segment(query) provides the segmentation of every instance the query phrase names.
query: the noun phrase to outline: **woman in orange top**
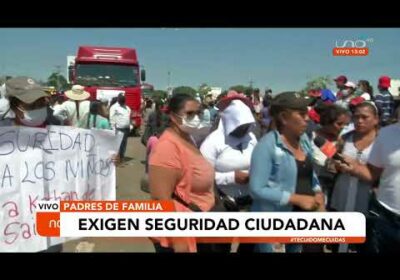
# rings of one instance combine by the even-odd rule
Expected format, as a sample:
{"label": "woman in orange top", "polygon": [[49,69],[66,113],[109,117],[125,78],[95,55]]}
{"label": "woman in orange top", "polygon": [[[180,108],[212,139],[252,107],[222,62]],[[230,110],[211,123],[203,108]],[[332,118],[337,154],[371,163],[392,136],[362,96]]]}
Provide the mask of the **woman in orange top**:
{"label": "woman in orange top", "polygon": [[[214,206],[215,200],[213,188],[215,174],[212,166],[202,155],[193,140],[208,132],[208,128],[203,127],[199,116],[200,112],[200,104],[191,95],[183,94],[176,94],[170,99],[169,106],[170,125],[161,136],[158,143],[151,152],[149,163],[149,186],[152,198],[160,200],[166,200],[173,199],[176,211],[195,211],[194,208],[198,208],[198,211],[208,211]],[[198,248],[196,242],[196,238],[158,238],[154,239],[154,244],[157,252],[197,252]]]}

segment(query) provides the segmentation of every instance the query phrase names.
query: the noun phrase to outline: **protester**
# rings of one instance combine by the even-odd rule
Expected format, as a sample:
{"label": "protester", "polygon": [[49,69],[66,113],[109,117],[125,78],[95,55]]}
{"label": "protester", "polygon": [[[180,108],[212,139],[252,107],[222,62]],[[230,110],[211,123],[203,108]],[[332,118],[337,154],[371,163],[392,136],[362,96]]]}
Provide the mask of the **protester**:
{"label": "protester", "polygon": [[[39,84],[31,78],[27,77],[16,77],[8,80],[6,83],[6,97],[8,97],[10,101],[10,109],[14,112],[15,116],[12,125],[15,126],[20,126],[44,128],[52,123],[48,122],[53,118],[49,117],[49,96]],[[43,252],[62,252],[62,244],[58,244],[50,247]],[[113,162],[118,164],[118,157],[113,156]]]}
{"label": "protester", "polygon": [[396,123],[385,127],[380,130],[372,148],[366,164],[361,163],[356,159],[343,155],[345,159],[346,163],[336,162],[337,166],[341,172],[345,172],[360,179],[371,184],[379,180],[379,185],[377,189],[376,198],[372,198],[369,208],[369,214],[367,222],[367,228],[366,251],[377,253],[396,253],[400,252],[400,175],[400,162],[397,155],[400,153],[400,143],[396,137],[400,132],[400,124]]}
{"label": "protester", "polygon": [[336,86],[338,90],[335,95],[335,96],[337,99],[341,99],[343,95],[342,91],[345,89],[345,85],[348,81],[347,77],[343,75],[341,75],[334,79]]}
{"label": "protester", "polygon": [[143,120],[145,125],[147,124],[150,114],[154,112],[153,105],[154,104],[153,100],[149,99],[148,98],[145,102],[145,106],[143,110]]}
{"label": "protester", "polygon": [[[208,211],[215,205],[214,186],[214,170],[212,166],[202,155],[193,140],[199,131],[200,117],[200,105],[195,98],[187,94],[176,94],[170,99],[169,106],[170,126],[164,131],[150,156],[149,167],[149,185],[152,199],[166,200],[173,199],[176,211]],[[195,238],[158,238],[153,240],[156,252],[200,252],[204,247],[197,245]]]}
{"label": "protester", "polygon": [[165,130],[169,123],[169,119],[168,115],[161,110],[162,106],[163,106],[162,102],[159,100],[155,102],[155,110],[148,117],[141,140],[142,144],[146,146],[147,146],[148,139],[153,136],[157,136],[161,135],[164,130]]}
{"label": "protester", "polygon": [[334,184],[336,173],[333,162],[324,152],[321,147],[316,146],[314,142],[317,137],[321,137],[327,141],[331,145],[335,146],[340,136],[341,131],[346,125],[348,121],[348,111],[342,107],[331,104],[323,104],[316,108],[316,109],[320,117],[320,127],[311,134],[313,155],[313,159],[314,167],[324,193],[327,198],[327,205],[329,209],[330,200]]}
{"label": "protester", "polygon": [[117,98],[117,102],[110,107],[109,113],[110,117],[110,121],[112,128],[123,133],[123,139],[120,147],[119,154],[121,161],[124,161],[128,138],[130,132],[131,118],[131,109],[126,105],[126,101],[124,93],[120,93]]}
{"label": "protester", "polygon": [[0,81],[0,126],[8,126],[12,125],[15,115],[13,111],[11,110],[10,105],[9,99],[6,96],[6,89],[5,78],[4,81]]}
{"label": "protester", "polygon": [[[268,212],[307,211],[324,210],[324,197],[317,178],[312,166],[312,150],[310,141],[305,133],[308,118],[307,110],[310,100],[301,97],[297,92],[284,92],[273,98],[271,106],[271,114],[276,125],[276,129],[266,134],[257,144],[252,154],[250,172],[250,191],[253,198],[253,204],[251,210],[256,212],[263,211]],[[256,252],[273,252],[272,244],[256,244]],[[300,252],[302,246],[295,244],[287,244],[285,252]]]}
{"label": "protester", "polygon": [[348,109],[350,101],[357,96],[355,94],[356,90],[356,86],[354,82],[349,81],[345,83],[343,91],[342,89],[339,96],[338,94],[336,97],[337,99],[335,103],[335,104],[342,107],[346,109]]}
{"label": "protester", "polygon": [[271,121],[270,112],[269,114],[270,99],[266,98],[264,98],[263,101],[263,107],[261,111],[261,136],[262,136],[267,133],[268,129],[270,125]]}
{"label": "protester", "polygon": [[361,96],[364,100],[368,101],[372,100],[373,96],[373,89],[369,82],[370,81],[364,80],[360,80],[358,83],[359,96]]}
{"label": "protester", "polygon": [[262,103],[263,105],[262,101],[263,101],[260,95],[260,91],[257,87],[256,89],[254,89],[253,93],[251,97],[251,98],[255,112],[257,121],[258,119],[259,121],[261,117]]}
{"label": "protester", "polygon": [[89,92],[85,91],[83,86],[78,85],[74,85],[71,90],[66,91],[65,96],[69,99],[63,103],[59,106],[54,109],[54,116],[58,118],[65,125],[69,125],[75,127],[79,127],[83,128],[86,126],[87,120],[89,114],[90,106],[90,101],[88,101],[90,94]]}
{"label": "protester", "polygon": [[8,125],[20,125],[34,127],[44,127],[47,125],[60,125],[59,119],[55,119],[49,106],[49,97],[45,90],[32,79],[28,77],[21,76],[10,79],[6,82],[6,97],[9,99],[10,109],[13,113],[14,118]]}
{"label": "protester", "polygon": [[87,123],[87,127],[85,128],[92,129],[90,128],[103,129],[112,129],[111,125],[108,119],[107,118],[108,113],[107,112],[106,105],[102,102],[98,100],[96,100],[90,103],[90,112]]}
{"label": "protester", "polygon": [[394,102],[393,97],[389,91],[388,89],[390,88],[391,82],[391,78],[387,76],[381,76],[378,81],[378,87],[379,93],[377,93],[374,97],[374,101],[376,105],[381,112],[382,113],[381,117],[380,124],[383,127],[392,123],[392,118],[394,111]]}
{"label": "protester", "polygon": [[[375,140],[378,134],[378,129],[379,121],[378,110],[373,102],[363,102],[356,106],[353,118],[355,126],[355,130],[342,136],[339,152],[358,161],[364,164],[367,162]],[[334,186],[332,198],[332,209],[339,211],[355,211],[367,214],[368,208],[369,197],[373,184],[358,179],[356,183],[353,187],[351,180],[355,177],[345,173],[341,173],[337,178]]]}
{"label": "protester", "polygon": [[224,195],[228,195],[235,199],[239,199],[249,195],[248,184],[248,173],[250,165],[251,154],[257,142],[256,138],[252,132],[255,126],[255,120],[250,109],[240,100],[232,100],[228,106],[221,113],[221,118],[217,129],[208,136],[201,145],[200,150],[204,157],[214,166],[216,173],[215,179],[217,187]]}

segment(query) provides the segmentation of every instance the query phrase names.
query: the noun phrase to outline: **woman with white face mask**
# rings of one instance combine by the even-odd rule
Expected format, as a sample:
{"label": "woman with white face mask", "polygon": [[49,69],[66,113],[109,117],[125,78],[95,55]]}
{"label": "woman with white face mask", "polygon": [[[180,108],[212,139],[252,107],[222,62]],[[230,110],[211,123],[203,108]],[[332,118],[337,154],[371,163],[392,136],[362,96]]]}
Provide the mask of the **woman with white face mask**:
{"label": "woman with white face mask", "polygon": [[336,100],[335,104],[344,108],[347,109],[349,108],[349,104],[351,100],[351,99],[355,97],[356,86],[354,82],[348,81],[344,86],[344,90],[341,91],[341,94],[339,94],[335,97],[337,97],[337,102]]}
{"label": "woman with white face mask", "polygon": [[[173,199],[176,211],[189,212],[209,211],[215,205],[215,198],[213,189],[214,185],[214,168],[202,155],[196,145],[194,139],[209,131],[201,125],[200,116],[200,105],[196,99],[190,95],[186,94],[176,94],[171,99],[168,106],[170,121],[169,127],[163,132],[158,142],[152,150],[149,160],[149,187],[152,199],[167,200]],[[198,246],[196,238],[158,238],[153,240],[156,252],[195,252],[210,249],[203,244]]]}

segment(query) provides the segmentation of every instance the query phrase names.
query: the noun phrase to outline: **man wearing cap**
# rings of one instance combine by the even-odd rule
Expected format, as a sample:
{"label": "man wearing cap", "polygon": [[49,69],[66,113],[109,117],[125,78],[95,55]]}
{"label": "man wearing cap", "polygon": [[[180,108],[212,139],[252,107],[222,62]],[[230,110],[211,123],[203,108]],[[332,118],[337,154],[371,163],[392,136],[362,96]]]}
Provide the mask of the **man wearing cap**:
{"label": "man wearing cap", "polygon": [[342,75],[341,75],[334,79],[334,80],[338,89],[338,91],[336,93],[336,98],[342,98],[342,90],[346,89],[345,88],[345,84],[346,84],[348,80],[346,76]]}
{"label": "man wearing cap", "polygon": [[344,84],[344,88],[345,89],[341,90],[340,94],[336,96],[337,100],[335,103],[336,104],[347,109],[348,109],[351,99],[355,97],[355,92],[357,87],[355,83],[350,81],[348,81]]}
{"label": "man wearing cap", "polygon": [[7,113],[9,117],[12,116],[14,118],[6,125],[19,125],[33,127],[44,127],[47,125],[55,125],[60,124],[54,118],[52,112],[53,112],[48,105],[49,104],[48,95],[44,89],[36,82],[32,78],[22,76],[9,79],[5,84],[5,96],[9,101],[10,111]]}
{"label": "man wearing cap", "polygon": [[79,85],[74,85],[71,90],[65,91],[65,96],[69,99],[63,103],[54,110],[54,115],[62,121],[66,125],[70,125],[74,127],[80,127],[85,128],[87,123],[87,119],[89,115],[90,105],[90,101],[88,101],[90,94],[89,92],[85,91],[83,86]]}
{"label": "man wearing cap", "polygon": [[385,126],[389,124],[390,124],[391,118],[393,114],[394,108],[394,102],[393,97],[389,91],[388,89],[389,89],[391,82],[391,78],[388,76],[381,76],[378,81],[378,87],[379,93],[374,96],[374,101],[381,113],[381,123],[380,121],[381,126]]}
{"label": "man wearing cap", "polygon": [[[31,78],[23,76],[21,77],[17,77],[7,80],[5,84],[5,97],[9,98],[10,110],[14,113],[15,117],[10,125],[31,127],[44,128],[48,125],[55,125],[52,121],[52,111],[49,106],[49,97],[44,88]],[[41,252],[62,252],[62,244],[56,244]],[[111,159],[114,164],[118,164],[118,158],[113,154]]]}
{"label": "man wearing cap", "polygon": [[[4,89],[5,96],[9,101],[10,110],[13,114],[13,119],[9,119],[10,121],[7,125],[27,126],[28,127],[44,127],[49,124],[55,124],[51,122],[51,110],[48,105],[48,95],[44,89],[36,82],[32,78],[26,77],[16,77],[8,80],[5,84],[5,91]],[[43,252],[61,252],[62,248],[62,244],[58,244],[50,247]]]}

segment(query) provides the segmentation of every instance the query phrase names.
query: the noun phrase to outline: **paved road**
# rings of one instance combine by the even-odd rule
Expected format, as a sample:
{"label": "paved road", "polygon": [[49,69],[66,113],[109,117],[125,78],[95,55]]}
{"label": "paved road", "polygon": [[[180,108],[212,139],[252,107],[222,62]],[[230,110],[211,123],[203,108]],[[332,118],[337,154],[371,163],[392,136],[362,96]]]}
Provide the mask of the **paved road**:
{"label": "paved road", "polygon": [[[140,181],[141,177],[144,173],[144,166],[143,162],[145,158],[145,147],[140,142],[140,138],[136,137],[134,138],[130,137],[128,141],[128,145],[126,155],[128,157],[128,161],[117,168],[117,199],[121,200],[144,199],[149,199],[149,195],[140,189]],[[79,251],[83,252],[87,251],[102,252],[155,252],[151,242],[145,238],[83,238],[85,239],[71,241],[65,244],[63,250],[65,252],[72,252]]]}

